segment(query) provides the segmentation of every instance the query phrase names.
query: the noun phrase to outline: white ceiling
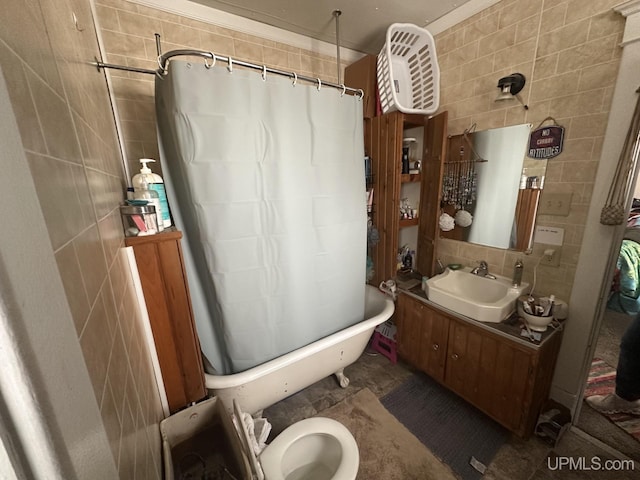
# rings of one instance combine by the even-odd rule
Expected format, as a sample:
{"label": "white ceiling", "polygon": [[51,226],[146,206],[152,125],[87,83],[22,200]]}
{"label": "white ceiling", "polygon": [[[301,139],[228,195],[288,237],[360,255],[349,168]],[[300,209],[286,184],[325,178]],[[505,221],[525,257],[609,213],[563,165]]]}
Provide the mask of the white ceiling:
{"label": "white ceiling", "polygon": [[338,19],[339,25],[340,46],[365,53],[378,54],[385,42],[386,29],[393,23],[411,23],[428,29],[429,24],[464,4],[470,0],[191,0],[199,3],[229,13],[330,43],[336,45],[336,18],[333,12],[340,9],[341,13]]}

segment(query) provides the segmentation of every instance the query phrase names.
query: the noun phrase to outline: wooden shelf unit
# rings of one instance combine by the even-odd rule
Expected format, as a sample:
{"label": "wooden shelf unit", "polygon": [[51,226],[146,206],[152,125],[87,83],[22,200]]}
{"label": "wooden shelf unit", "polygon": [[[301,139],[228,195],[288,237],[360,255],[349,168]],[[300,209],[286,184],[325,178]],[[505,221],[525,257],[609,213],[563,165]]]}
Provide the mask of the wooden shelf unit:
{"label": "wooden shelf unit", "polygon": [[[365,150],[371,158],[374,183],[375,200],[378,206],[373,220],[380,234],[380,242],[370,250],[375,267],[375,276],[370,283],[378,285],[383,280],[396,277],[399,228],[418,224],[417,270],[426,275],[431,276],[435,270],[436,255],[435,250],[439,228],[438,223],[441,193],[443,163],[446,156],[447,140],[447,111],[433,117],[393,112],[365,120]],[[420,174],[401,174],[404,130],[411,128],[423,128],[423,151],[419,153],[422,169]],[[419,215],[417,219],[400,220],[401,184],[410,182],[419,183],[420,187]]]}
{"label": "wooden shelf unit", "polygon": [[417,173],[419,174],[401,174],[401,183],[421,182],[422,177],[421,173]]}
{"label": "wooden shelf unit", "polygon": [[154,235],[125,238],[125,245],[132,247],[135,255],[150,322],[169,405],[170,412],[173,413],[206,396],[204,373],[199,341],[195,327],[181,245],[182,232],[172,229]]}
{"label": "wooden shelf unit", "polygon": [[402,228],[419,225],[419,218],[411,218],[409,219],[400,219],[399,222],[399,227]]}

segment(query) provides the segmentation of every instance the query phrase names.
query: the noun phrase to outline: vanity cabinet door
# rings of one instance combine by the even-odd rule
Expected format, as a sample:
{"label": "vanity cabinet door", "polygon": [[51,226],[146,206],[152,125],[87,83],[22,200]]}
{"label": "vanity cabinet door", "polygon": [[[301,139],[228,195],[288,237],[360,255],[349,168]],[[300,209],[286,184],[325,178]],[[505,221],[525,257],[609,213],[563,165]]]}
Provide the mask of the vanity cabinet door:
{"label": "vanity cabinet door", "polygon": [[398,354],[411,364],[440,382],[444,380],[447,340],[449,325],[448,318],[429,308],[421,302],[403,294],[398,297],[398,308],[396,316]]}
{"label": "vanity cabinet door", "polygon": [[423,306],[420,342],[422,349],[419,367],[433,378],[440,382],[444,382],[447,356],[447,341],[449,329],[449,319],[435,311],[425,306]]}
{"label": "vanity cabinet door", "polygon": [[480,359],[480,355],[482,347],[482,339],[480,335],[467,327],[465,324],[452,320],[450,323],[450,329],[447,350],[447,357],[445,383],[452,390],[467,399],[475,403],[479,396]]}
{"label": "vanity cabinet door", "polygon": [[530,407],[529,394],[533,376],[534,354],[514,343],[504,341],[504,339],[467,323],[451,320],[450,325],[448,353],[445,384],[454,391],[511,430],[516,432],[521,429],[522,421]]}

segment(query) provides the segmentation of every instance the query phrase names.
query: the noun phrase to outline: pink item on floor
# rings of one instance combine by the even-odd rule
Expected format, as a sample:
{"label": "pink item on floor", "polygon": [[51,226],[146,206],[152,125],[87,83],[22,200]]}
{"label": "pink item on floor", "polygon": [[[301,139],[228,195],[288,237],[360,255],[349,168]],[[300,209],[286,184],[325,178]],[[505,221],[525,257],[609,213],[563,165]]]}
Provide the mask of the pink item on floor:
{"label": "pink item on floor", "polygon": [[386,357],[395,365],[397,361],[396,342],[392,339],[387,338],[380,333],[376,331],[373,336],[371,347]]}

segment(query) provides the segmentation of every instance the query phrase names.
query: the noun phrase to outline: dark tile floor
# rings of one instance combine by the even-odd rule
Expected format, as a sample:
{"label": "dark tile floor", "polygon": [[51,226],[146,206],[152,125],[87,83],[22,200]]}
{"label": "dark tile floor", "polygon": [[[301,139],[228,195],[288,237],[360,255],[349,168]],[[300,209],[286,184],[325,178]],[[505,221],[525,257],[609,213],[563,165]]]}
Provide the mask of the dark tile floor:
{"label": "dark tile floor", "polygon": [[[608,479],[623,480],[640,479],[640,464],[609,464],[604,462],[617,459],[617,453],[605,445],[595,445],[590,438],[579,431],[568,430],[554,449],[536,436],[524,441],[513,435],[496,455],[483,477],[488,480],[533,480],[580,479],[595,480]],[[263,414],[273,426],[270,440],[291,424],[319,413],[364,388],[368,388],[380,398],[399,385],[412,373],[412,369],[400,362],[394,365],[385,357],[367,350],[357,362],[345,369],[345,373],[350,380],[350,385],[345,389],[340,388],[334,376],[328,377],[312,385],[300,392],[266,409]],[[608,471],[604,470],[611,465],[615,469]]]}

